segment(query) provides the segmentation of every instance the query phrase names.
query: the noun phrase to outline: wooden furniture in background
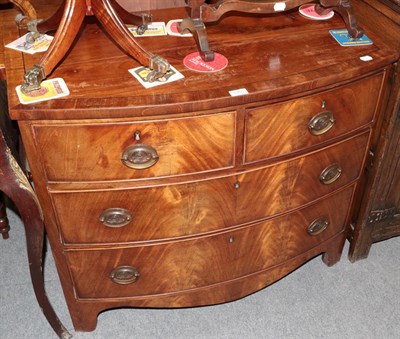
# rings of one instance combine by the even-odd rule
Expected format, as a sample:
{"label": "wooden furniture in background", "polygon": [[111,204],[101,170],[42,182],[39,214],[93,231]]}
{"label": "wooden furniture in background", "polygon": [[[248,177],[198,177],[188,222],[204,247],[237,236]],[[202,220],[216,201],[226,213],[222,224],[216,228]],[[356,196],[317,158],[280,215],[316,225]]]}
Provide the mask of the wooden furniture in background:
{"label": "wooden furniture in background", "polygon": [[[229,15],[219,24],[208,28],[209,34],[230,63],[223,71],[208,74],[192,72],[184,67],[181,59],[197,49],[192,39],[177,37],[146,38],[143,44],[163,53],[185,78],[179,81],[148,89],[143,88],[127,70],[140,65],[123,53],[102,31],[96,23],[87,22],[70,52],[51,76],[65,79],[71,93],[68,97],[30,105],[20,105],[14,89],[27,69],[37,62],[38,57],[7,50],[5,55],[10,113],[19,125],[37,194],[45,216],[47,232],[74,327],[79,331],[95,330],[98,312],[117,307],[184,307],[222,303],[248,295],[276,281],[319,254],[327,265],[333,265],[340,259],[370,148],[375,146],[372,136],[381,126],[382,114],[391,85],[389,81],[398,53],[385,45],[373,31],[366,31],[375,45],[344,49],[330,36],[329,30],[344,27],[339,17],[324,22],[308,20],[295,13],[256,18]],[[153,11],[155,22],[183,17],[185,11]],[[7,27],[8,38],[17,38],[18,32],[10,22]],[[372,59],[367,62],[359,58],[368,54]],[[240,90],[241,95],[230,95],[235,90]]]}
{"label": "wooden furniture in background", "polygon": [[[0,233],[3,239],[9,239],[9,233],[10,227],[6,212],[6,205],[4,193],[0,192]],[[5,80],[5,71],[4,58],[3,45],[2,34],[0,33],[0,81]],[[4,114],[5,109],[3,101],[5,101],[6,97],[5,96],[4,100],[0,96],[0,115]],[[0,5],[6,5],[8,1],[0,1]],[[2,23],[0,23],[0,31],[2,30]]]}
{"label": "wooden furniture in background", "polygon": [[[7,107],[7,97],[5,83],[4,84],[5,78],[5,71],[0,73],[0,127],[2,131],[6,130],[8,126],[6,120],[8,116]],[[3,192],[0,192],[0,233],[3,239],[9,239],[9,234],[10,228],[9,221],[7,217],[6,206],[6,197]],[[1,52],[0,57],[0,68],[2,68],[1,63],[2,65],[3,56]],[[2,44],[0,50],[3,50]],[[0,42],[1,43],[1,38]]]}
{"label": "wooden furniture in background", "polygon": [[[392,83],[392,90],[388,99],[383,130],[375,136],[377,140],[373,151],[375,155],[373,161],[373,167],[369,168],[367,176],[368,180],[360,211],[357,217],[350,235],[350,248],[349,257],[352,262],[367,257],[372,243],[400,235],[400,69],[397,65],[397,70],[390,79]],[[360,23],[371,30],[381,39],[398,51],[400,51],[400,3],[396,0],[379,1],[375,0],[359,0],[352,3],[359,15]]]}
{"label": "wooden furniture in background", "polygon": [[29,20],[33,20],[37,19],[37,15],[36,11],[31,2],[32,1],[26,0],[10,0],[10,2],[14,4]]}
{"label": "wooden furniture in background", "polygon": [[[206,30],[205,23],[211,23],[220,21],[223,16],[230,12],[234,12],[256,14],[275,14],[278,12],[288,11],[298,7],[308,2],[308,0],[286,0],[279,2],[272,0],[255,0],[251,1],[235,0],[221,0],[211,4],[203,0],[184,0],[190,9],[189,14],[179,25],[181,32],[192,32],[198,46],[200,54],[204,61],[214,61],[214,51],[210,50]],[[333,10],[340,15],[343,19],[349,34],[353,38],[360,38],[363,34],[362,29],[357,25],[356,20],[351,4],[348,0],[319,0],[315,8],[318,13],[323,15]]]}
{"label": "wooden furniture in background", "polygon": [[[17,208],[25,229],[28,257],[31,279],[36,298],[42,311],[49,323],[60,338],[65,339],[72,337],[63,325],[62,325],[49,301],[44,287],[43,266],[43,252],[44,232],[43,215],[35,193],[29,182],[7,144],[2,130],[0,130],[0,190],[10,198]],[[0,88],[2,92],[5,88]]]}
{"label": "wooden furniture in background", "polygon": [[[0,233],[3,239],[8,239],[9,235],[10,227],[6,211],[6,203],[4,194],[0,191]],[[5,70],[4,59],[3,44],[2,35],[0,32],[0,82],[5,80]],[[6,94],[7,93],[3,92],[3,98],[0,91],[0,116],[4,116],[6,109]],[[2,29],[1,22],[0,24],[0,30]],[[1,1],[0,4],[4,4]]]}
{"label": "wooden furniture in background", "polygon": [[131,12],[138,11],[150,11],[156,9],[174,8],[179,7],[185,7],[185,0],[165,0],[161,1],[149,0],[118,0],[118,3],[129,11]]}
{"label": "wooden furniture in background", "polygon": [[[48,18],[42,21],[32,21],[24,19],[20,21],[20,28],[27,26],[31,32],[44,34],[50,31],[56,30],[54,37],[47,51],[43,53],[42,58],[26,72],[23,78],[24,82],[21,87],[22,92],[27,93],[39,89],[42,81],[50,74],[70,49],[77,35],[86,16],[94,16],[113,39],[126,53],[137,60],[142,64],[152,69],[147,78],[151,81],[161,77],[169,70],[169,64],[167,60],[143,48],[136,40],[133,35],[126,26],[128,24],[140,26],[148,23],[147,14],[143,14],[141,18],[129,12],[118,4],[117,0],[63,0],[56,11]],[[26,18],[30,18],[30,2],[22,0],[9,0],[21,9]]]}
{"label": "wooden furniture in background", "polygon": [[72,337],[62,324],[51,305],[46,293],[45,288],[43,272],[43,261],[44,228],[42,211],[38,203],[36,195],[20,165],[20,155],[18,151],[18,133],[9,118],[7,107],[7,89],[5,80],[6,76],[6,72],[4,64],[4,36],[8,39],[6,27],[14,23],[16,12],[12,10],[0,11],[0,190],[2,194],[0,218],[0,232],[6,240],[8,236],[9,225],[6,213],[4,195],[11,200],[17,209],[22,221],[25,230],[27,250],[28,263],[32,284],[37,301],[44,315],[53,329],[60,338],[65,339]]}
{"label": "wooden furniture in background", "polygon": [[1,193],[0,202],[0,235],[1,233],[3,239],[8,239],[9,237],[10,226],[9,223],[7,216],[6,209],[5,197],[4,197],[3,193]]}

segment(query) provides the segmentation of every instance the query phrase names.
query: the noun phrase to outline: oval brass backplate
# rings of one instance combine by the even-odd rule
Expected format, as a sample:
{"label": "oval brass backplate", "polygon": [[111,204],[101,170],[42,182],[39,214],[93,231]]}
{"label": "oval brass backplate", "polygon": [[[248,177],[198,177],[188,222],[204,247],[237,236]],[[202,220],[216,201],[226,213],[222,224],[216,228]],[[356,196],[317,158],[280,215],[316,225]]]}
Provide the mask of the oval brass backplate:
{"label": "oval brass backplate", "polygon": [[333,127],[335,123],[335,119],[332,112],[330,111],[324,111],[317,114],[312,118],[311,119],[308,125],[308,128],[311,134],[316,136],[321,135],[327,132]]}
{"label": "oval brass backplate", "polygon": [[108,227],[117,228],[122,227],[130,223],[132,219],[132,213],[129,211],[125,209],[121,208],[111,208],[104,210],[99,217],[99,221],[104,225]]}
{"label": "oval brass backplate", "polygon": [[138,145],[133,145],[126,148],[123,153],[121,159],[124,165],[130,168],[135,169],[145,169],[149,168],[155,164],[156,164],[159,159],[157,152],[152,146],[143,144],[136,144]]}
{"label": "oval brass backplate", "polygon": [[337,180],[338,180],[342,173],[342,169],[340,165],[336,163],[327,167],[321,172],[320,177],[320,182],[326,185],[327,185],[331,184]]}
{"label": "oval brass backplate", "polygon": [[134,267],[130,266],[120,266],[113,269],[110,274],[109,277],[113,282],[117,284],[124,285],[131,284],[135,282],[139,279],[140,275],[139,271]]}
{"label": "oval brass backplate", "polygon": [[307,230],[307,233],[312,236],[315,236],[323,232],[329,225],[329,220],[326,218],[324,216],[313,221],[309,226]]}

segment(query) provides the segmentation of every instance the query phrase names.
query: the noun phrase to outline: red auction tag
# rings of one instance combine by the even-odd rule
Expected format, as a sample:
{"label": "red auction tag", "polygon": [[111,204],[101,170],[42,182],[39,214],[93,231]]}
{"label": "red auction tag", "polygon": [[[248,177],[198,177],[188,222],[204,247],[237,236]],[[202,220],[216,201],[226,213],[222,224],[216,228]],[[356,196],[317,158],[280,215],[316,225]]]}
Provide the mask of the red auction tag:
{"label": "red auction tag", "polygon": [[326,20],[331,18],[334,16],[334,12],[332,10],[326,14],[322,15],[318,14],[315,9],[316,4],[305,4],[299,7],[299,13],[305,17],[310,19],[317,20]]}
{"label": "red auction tag", "polygon": [[207,73],[220,71],[227,67],[228,63],[228,59],[223,55],[218,53],[214,53],[214,61],[204,61],[201,57],[199,52],[194,52],[185,57],[183,61],[184,65],[191,70],[199,72],[203,72]]}

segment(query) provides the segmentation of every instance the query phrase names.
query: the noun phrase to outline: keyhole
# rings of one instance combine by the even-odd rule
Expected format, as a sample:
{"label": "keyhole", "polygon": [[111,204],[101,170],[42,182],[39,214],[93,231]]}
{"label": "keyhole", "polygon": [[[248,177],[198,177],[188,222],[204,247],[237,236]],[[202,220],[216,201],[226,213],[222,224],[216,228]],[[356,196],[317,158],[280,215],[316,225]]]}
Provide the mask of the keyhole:
{"label": "keyhole", "polygon": [[140,141],[141,137],[141,132],[140,131],[136,131],[134,134],[134,137],[136,141]]}

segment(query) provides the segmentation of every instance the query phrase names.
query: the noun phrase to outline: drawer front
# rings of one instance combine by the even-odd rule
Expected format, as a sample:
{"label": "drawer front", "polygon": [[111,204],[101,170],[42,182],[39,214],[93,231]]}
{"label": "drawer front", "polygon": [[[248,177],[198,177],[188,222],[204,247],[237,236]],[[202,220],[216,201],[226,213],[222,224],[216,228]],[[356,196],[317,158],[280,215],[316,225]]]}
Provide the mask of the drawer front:
{"label": "drawer front", "polygon": [[338,89],[299,99],[292,100],[284,103],[257,108],[249,111],[246,117],[245,145],[244,160],[247,163],[259,161],[303,150],[357,129],[370,123],[373,119],[380,93],[383,74],[379,74],[374,76]]}
{"label": "drawer front", "polygon": [[180,174],[200,172],[223,168],[232,167],[234,162],[235,114],[231,112],[212,115],[170,120],[163,120],[138,123],[133,123],[57,125],[34,125],[35,137],[44,166],[49,181],[86,181],[130,179],[169,176]]}
{"label": "drawer front", "polygon": [[226,281],[259,271],[284,262],[318,245],[343,230],[352,196],[353,188],[351,187],[317,204],[281,217],[233,231],[213,236],[146,246],[107,250],[79,250],[67,252],[76,291],[79,298],[105,298],[141,296],[182,291],[206,286]]}
{"label": "drawer front", "polygon": [[[86,243],[108,243],[165,239],[203,233],[254,221],[288,211],[309,203],[350,183],[359,176],[366,149],[369,134],[365,133],[346,141],[307,156],[257,170],[223,178],[176,185],[111,191],[76,193],[53,193],[52,198],[65,243],[77,244]],[[327,179],[333,179],[331,183],[321,183],[321,176],[328,168],[333,168],[333,175]],[[339,167],[340,175],[335,179],[335,170]]]}

